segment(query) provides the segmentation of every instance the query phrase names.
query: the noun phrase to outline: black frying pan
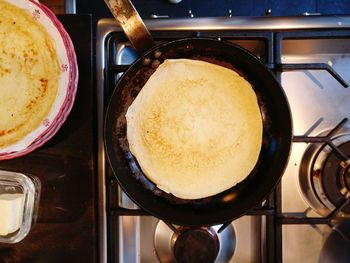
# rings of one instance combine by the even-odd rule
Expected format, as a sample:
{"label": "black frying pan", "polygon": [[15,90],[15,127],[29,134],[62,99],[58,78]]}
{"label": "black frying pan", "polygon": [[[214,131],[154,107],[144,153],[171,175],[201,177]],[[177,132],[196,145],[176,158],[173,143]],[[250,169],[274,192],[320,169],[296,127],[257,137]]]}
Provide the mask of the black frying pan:
{"label": "black frying pan", "polygon": [[[205,226],[223,223],[241,216],[257,205],[270,193],[278,182],[283,172],[289,156],[292,136],[292,122],[288,102],[280,85],[268,68],[249,52],[233,44],[211,39],[194,38],[192,39],[183,39],[166,43],[148,50],[136,61],[131,66],[120,79],[108,105],[105,122],[105,146],[110,165],[120,185],[123,189],[136,204],[153,215],[167,222],[187,226]],[[185,200],[166,193],[156,187],[142,172],[135,158],[130,152],[126,136],[126,124],[125,113],[143,86],[154,71],[158,64],[167,59],[175,59],[178,58],[186,58],[203,60],[236,70],[251,83],[257,95],[263,121],[263,141],[259,159],[254,169],[247,178],[237,185],[221,193],[211,197],[193,200]]]}

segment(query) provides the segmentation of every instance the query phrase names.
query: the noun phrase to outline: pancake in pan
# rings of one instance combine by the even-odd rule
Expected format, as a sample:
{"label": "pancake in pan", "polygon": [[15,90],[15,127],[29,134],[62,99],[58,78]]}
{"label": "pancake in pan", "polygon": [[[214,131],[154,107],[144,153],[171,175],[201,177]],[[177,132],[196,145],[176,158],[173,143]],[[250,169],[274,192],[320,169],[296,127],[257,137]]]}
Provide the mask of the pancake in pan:
{"label": "pancake in pan", "polygon": [[262,142],[262,119],[256,95],[250,83],[234,71],[208,62],[186,59],[165,60],[149,79],[129,108],[126,114],[127,124],[127,137],[130,150],[137,160],[144,174],[162,190],[183,199],[196,199],[208,197],[224,191],[234,186],[246,178],[254,168],[259,156]]}

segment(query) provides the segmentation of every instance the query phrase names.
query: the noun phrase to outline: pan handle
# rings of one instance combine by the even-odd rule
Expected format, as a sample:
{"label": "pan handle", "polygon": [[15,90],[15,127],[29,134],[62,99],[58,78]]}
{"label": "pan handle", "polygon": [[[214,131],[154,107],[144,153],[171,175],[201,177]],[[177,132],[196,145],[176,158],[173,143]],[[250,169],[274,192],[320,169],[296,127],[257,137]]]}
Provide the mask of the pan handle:
{"label": "pan handle", "polygon": [[144,53],[148,50],[156,45],[153,39],[134,6],[130,0],[104,0],[108,7],[128,38],[133,46],[140,55]]}

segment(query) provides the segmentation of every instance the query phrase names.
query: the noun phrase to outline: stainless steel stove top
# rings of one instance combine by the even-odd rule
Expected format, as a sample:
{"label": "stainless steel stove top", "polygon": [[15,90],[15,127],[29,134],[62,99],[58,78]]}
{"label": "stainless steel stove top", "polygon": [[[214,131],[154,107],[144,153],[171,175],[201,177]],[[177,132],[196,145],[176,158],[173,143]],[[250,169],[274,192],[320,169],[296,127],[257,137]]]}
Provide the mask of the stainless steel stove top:
{"label": "stainless steel stove top", "polygon": [[[350,90],[345,88],[329,72],[320,69],[320,65],[331,67],[345,82],[350,83],[350,17],[307,17],[243,18],[169,19],[149,20],[145,22],[155,39],[160,42],[178,38],[198,35],[219,38],[226,41],[231,41],[251,51],[272,69],[280,80],[289,101],[293,117],[295,141],[303,141],[305,136],[318,138],[331,130],[345,118],[350,118]],[[299,181],[303,153],[315,143],[295,142],[281,183],[263,206],[262,212],[253,213],[249,216],[244,216],[234,221],[229,229],[223,231],[234,231],[235,241],[224,240],[233,236],[228,234],[219,242],[232,244],[233,257],[218,257],[217,262],[317,262],[325,255],[324,245],[331,232],[337,231],[338,214],[336,220],[315,221],[308,225],[306,217],[321,218],[311,207],[316,208],[308,198],[314,190],[314,184],[305,189]],[[117,213],[124,210],[113,208],[113,206],[132,209],[136,208],[129,198],[119,189],[108,167],[103,145],[103,112],[110,93],[120,73],[107,73],[110,65],[129,65],[137,56],[126,40],[117,24],[111,19],[103,19],[98,22],[97,35],[97,78],[99,121],[99,178],[100,262],[158,262],[159,258],[155,250],[157,238],[156,234],[159,227],[159,220],[142,212]],[[344,125],[337,134],[346,136],[350,135],[350,121],[344,121]],[[330,151],[330,146],[324,146],[323,142],[321,151]],[[306,184],[313,180],[311,175]],[[121,71],[126,67],[120,66]]]}
{"label": "stainless steel stove top", "polygon": [[[293,117],[295,135],[301,135],[318,136],[328,132],[344,119],[350,117],[350,90],[345,88],[326,72],[317,70],[309,71],[303,71],[283,73],[281,77],[281,82],[289,101]],[[346,82],[350,83],[350,37],[343,39],[284,40],[283,63],[316,63],[323,62],[331,66]],[[324,243],[333,227],[326,224],[312,225],[288,225],[282,226],[283,248],[283,262],[318,262]],[[310,207],[310,202],[306,195],[313,195],[311,190],[306,193],[302,191],[301,183],[299,177],[306,174],[299,173],[306,166],[301,166],[303,155],[308,147],[312,147],[316,144],[294,143],[287,168],[282,178],[282,212],[303,212],[308,216],[319,216]],[[348,121],[337,135],[350,133],[350,124]]]}

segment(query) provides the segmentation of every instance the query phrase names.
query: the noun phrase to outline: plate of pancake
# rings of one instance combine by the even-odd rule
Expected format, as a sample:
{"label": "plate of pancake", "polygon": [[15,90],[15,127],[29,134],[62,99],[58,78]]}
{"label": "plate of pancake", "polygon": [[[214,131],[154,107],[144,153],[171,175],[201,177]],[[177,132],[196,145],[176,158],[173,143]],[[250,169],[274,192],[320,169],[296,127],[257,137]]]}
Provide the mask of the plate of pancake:
{"label": "plate of pancake", "polygon": [[0,160],[18,157],[31,152],[41,146],[53,137],[67,119],[73,105],[77,89],[78,71],[76,56],[73,44],[68,34],[53,12],[39,2],[30,0],[0,0],[0,100]]}

